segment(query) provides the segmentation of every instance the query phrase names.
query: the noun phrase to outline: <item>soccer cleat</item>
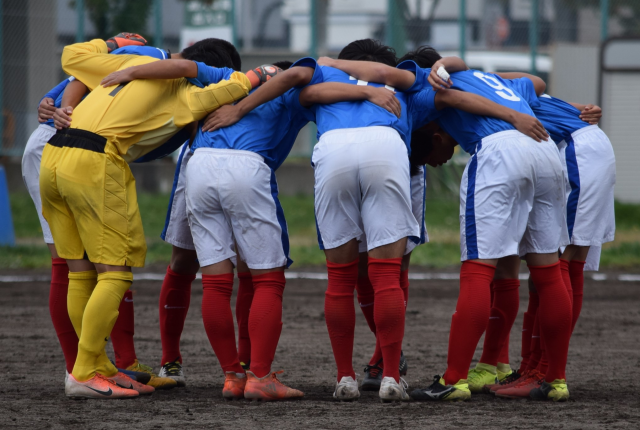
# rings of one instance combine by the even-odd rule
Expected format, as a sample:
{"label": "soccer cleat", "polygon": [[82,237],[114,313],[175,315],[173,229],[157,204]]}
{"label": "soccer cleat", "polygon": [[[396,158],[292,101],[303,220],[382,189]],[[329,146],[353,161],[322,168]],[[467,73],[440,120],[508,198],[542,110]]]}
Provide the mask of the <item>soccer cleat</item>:
{"label": "soccer cleat", "polygon": [[379,391],[381,385],[383,369],[379,366],[382,361],[381,359],[373,365],[368,365],[364,368],[365,376],[361,385],[361,389],[364,391]]}
{"label": "soccer cleat", "polygon": [[404,379],[400,377],[399,383],[395,381],[395,379],[391,377],[384,377],[381,383],[379,392],[379,396],[382,402],[385,403],[400,401],[410,401],[410,397],[408,393],[407,394],[408,385]]}
{"label": "soccer cleat", "polygon": [[270,373],[261,378],[256,377],[251,371],[247,371],[247,379],[244,394],[245,399],[259,401],[266,401],[289,400],[301,399],[305,394],[301,391],[288,387],[278,380],[276,375],[284,372],[280,371]]}
{"label": "soccer cleat", "polygon": [[110,53],[115,50],[124,46],[145,46],[148,42],[143,37],[138,34],[132,33],[123,32],[116,35],[106,40],[106,44],[109,52]]}
{"label": "soccer cleat", "polygon": [[242,399],[244,396],[245,387],[247,382],[247,377],[245,374],[241,374],[234,372],[225,372],[225,380],[222,392],[223,398],[227,400],[235,400]]}
{"label": "soccer cleat", "polygon": [[499,382],[496,372],[496,368],[497,367],[482,363],[478,363],[474,369],[469,370],[467,379],[469,390],[473,393],[481,393],[486,385],[495,384]]}
{"label": "soccer cleat", "polygon": [[154,387],[148,385],[142,384],[132,379],[122,372],[119,372],[115,375],[107,378],[115,383],[118,387],[137,391],[141,395],[150,395],[155,391]]}
{"label": "soccer cleat", "polygon": [[250,362],[244,363],[246,362],[240,362],[241,367],[245,370],[245,371],[250,370]]}
{"label": "soccer cleat", "polygon": [[172,379],[177,382],[177,387],[186,387],[186,381],[184,376],[184,372],[181,364],[177,359],[172,362],[168,362],[163,365],[159,372],[158,377],[163,378],[168,378]]}
{"label": "soccer cleat", "polygon": [[173,379],[165,377],[158,377],[153,373],[153,369],[149,366],[142,364],[136,359],[134,363],[125,370],[145,373],[150,375],[150,379],[147,384],[159,390],[166,389],[171,389],[177,386],[177,382]]}
{"label": "soccer cleat", "polygon": [[[513,368],[512,370],[508,364],[506,364],[498,363],[497,367],[496,367],[498,382],[501,382],[514,373]],[[500,369],[503,368],[505,369]]]}
{"label": "soccer cleat", "polygon": [[352,401],[357,400],[360,396],[357,381],[350,376],[343,376],[340,381],[336,383],[336,387],[333,396],[336,400],[343,401]]}
{"label": "soccer cleat", "polygon": [[570,395],[565,379],[557,379],[550,383],[543,381],[540,387],[532,389],[529,396],[534,400],[553,400],[554,402],[567,401]]}
{"label": "soccer cleat", "polygon": [[403,351],[401,351],[401,353],[399,365],[399,372],[401,376],[405,376],[407,374],[408,368],[408,364],[405,356],[404,355]]}
{"label": "soccer cleat", "polygon": [[67,397],[74,399],[113,399],[134,398],[139,396],[138,392],[132,389],[121,388],[112,381],[97,373],[93,378],[83,382],[77,381],[74,376],[70,374],[65,383],[65,393]]}
{"label": "soccer cleat", "polygon": [[465,401],[471,399],[471,393],[469,389],[467,380],[459,380],[455,385],[446,385],[444,379],[439,376],[441,375],[435,375],[433,381],[433,383],[428,387],[424,389],[416,389],[411,392],[411,399],[418,401]]}
{"label": "soccer cleat", "polygon": [[507,376],[502,380],[498,383],[489,385],[485,385],[484,392],[494,394],[496,390],[503,388],[507,388],[514,385],[520,379],[522,375],[521,375],[516,371],[512,371],[512,373]]}
{"label": "soccer cleat", "polygon": [[533,370],[528,374],[526,378],[520,378],[520,381],[511,387],[498,389],[494,392],[497,397],[511,399],[528,398],[531,391],[532,390],[539,387],[542,383],[544,376],[538,370]]}

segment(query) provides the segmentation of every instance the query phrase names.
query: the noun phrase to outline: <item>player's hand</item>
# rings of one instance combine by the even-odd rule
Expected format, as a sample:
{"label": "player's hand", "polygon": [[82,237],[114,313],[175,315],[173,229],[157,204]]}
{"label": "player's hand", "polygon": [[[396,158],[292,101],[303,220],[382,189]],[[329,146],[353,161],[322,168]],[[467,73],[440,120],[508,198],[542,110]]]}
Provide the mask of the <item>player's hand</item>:
{"label": "player's hand", "polygon": [[401,115],[401,106],[399,101],[395,95],[395,92],[388,89],[384,87],[367,87],[369,95],[367,100],[385,109],[393,114],[399,118]]}
{"label": "player's hand", "polygon": [[539,142],[548,140],[548,134],[544,127],[537,118],[527,114],[517,113],[513,122],[513,126],[519,131],[524,134]]}
{"label": "player's hand", "polygon": [[101,81],[101,86],[106,87],[116,85],[134,80],[132,72],[133,66],[125,69],[114,72],[108,75]]}
{"label": "player's hand", "polygon": [[239,109],[234,105],[225,105],[215,111],[210,113],[206,118],[202,130],[203,132],[214,131],[237,123],[242,117]]}
{"label": "player's hand", "polygon": [[134,33],[123,32],[116,35],[112,37],[105,41],[110,54],[112,51],[124,46],[144,46],[148,43],[145,38],[138,34]]}
{"label": "player's hand", "polygon": [[320,57],[317,61],[317,64],[321,66],[331,66],[334,60],[333,59],[329,57],[323,56],[324,57]]}
{"label": "player's hand", "polygon": [[598,105],[588,104],[580,114],[580,119],[592,125],[597,125],[602,116],[602,111],[601,107],[597,106]]}
{"label": "player's hand", "polygon": [[47,97],[42,99],[38,108],[38,120],[40,123],[44,123],[53,117],[56,110],[54,102],[52,98]]}
{"label": "player's hand", "polygon": [[439,60],[432,65],[431,71],[428,78],[429,83],[430,83],[435,91],[443,88],[448,89],[453,85],[451,79],[446,80],[448,81],[443,80],[440,76],[438,76],[437,72],[440,67],[444,67],[443,63]]}
{"label": "player's hand", "polygon": [[74,109],[70,106],[67,107],[57,108],[53,116],[55,128],[60,130],[61,129],[67,128],[70,126],[72,118],[71,117],[73,110]]}

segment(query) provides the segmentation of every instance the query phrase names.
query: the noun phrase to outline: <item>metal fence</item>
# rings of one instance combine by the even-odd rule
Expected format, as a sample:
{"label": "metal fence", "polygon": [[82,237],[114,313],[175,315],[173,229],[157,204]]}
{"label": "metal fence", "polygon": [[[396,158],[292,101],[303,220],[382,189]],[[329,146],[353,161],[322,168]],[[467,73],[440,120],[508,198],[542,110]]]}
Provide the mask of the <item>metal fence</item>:
{"label": "metal fence", "polygon": [[[462,56],[471,67],[489,71],[523,70],[533,72],[548,80],[548,88],[554,95],[580,102],[596,102],[599,43],[610,36],[640,35],[640,0],[206,0],[200,1],[164,0],[4,0],[0,2],[0,102],[2,109],[0,120],[0,157],[20,157],[29,135],[37,126],[36,108],[43,95],[64,77],[58,60],[64,45],[94,37],[103,37],[122,31],[136,31],[146,36],[150,42],[174,52],[203,37],[221,37],[232,41],[240,51],[245,69],[278,59],[295,59],[305,55],[336,55],[349,41],[369,37],[379,39],[394,47],[399,56],[420,45],[429,44],[445,54]],[[301,133],[291,155],[308,157],[315,141],[313,130],[306,130]]]}

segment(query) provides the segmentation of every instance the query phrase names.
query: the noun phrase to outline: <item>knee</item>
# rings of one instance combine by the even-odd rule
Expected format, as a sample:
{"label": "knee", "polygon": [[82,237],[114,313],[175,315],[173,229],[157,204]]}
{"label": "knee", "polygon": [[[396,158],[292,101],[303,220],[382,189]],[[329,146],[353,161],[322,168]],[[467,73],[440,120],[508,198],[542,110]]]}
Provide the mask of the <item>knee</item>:
{"label": "knee", "polygon": [[170,262],[170,267],[173,272],[183,275],[195,275],[198,271],[200,266],[197,257],[196,251],[173,246],[172,254]]}

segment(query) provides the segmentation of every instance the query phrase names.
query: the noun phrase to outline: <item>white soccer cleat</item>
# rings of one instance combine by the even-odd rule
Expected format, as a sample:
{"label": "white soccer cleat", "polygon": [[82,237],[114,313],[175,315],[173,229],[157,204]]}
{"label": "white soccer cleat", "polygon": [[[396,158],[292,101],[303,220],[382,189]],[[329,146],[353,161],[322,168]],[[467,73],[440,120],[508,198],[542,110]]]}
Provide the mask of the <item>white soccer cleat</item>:
{"label": "white soccer cleat", "polygon": [[186,387],[186,381],[183,370],[182,365],[178,360],[174,361],[165,363],[160,370],[158,376],[164,378],[168,378],[172,379],[176,381],[178,387]]}
{"label": "white soccer cleat", "polygon": [[358,383],[350,376],[342,377],[340,381],[336,383],[336,388],[334,392],[333,396],[336,400],[343,401],[353,401],[358,399],[360,395],[358,388]]}
{"label": "white soccer cleat", "polygon": [[411,396],[407,393],[408,385],[404,379],[400,377],[400,383],[396,382],[392,377],[384,377],[381,383],[379,394],[381,401],[384,402],[409,401]]}
{"label": "white soccer cleat", "polygon": [[127,389],[119,387],[116,383],[99,374],[88,380],[83,382],[77,381],[74,376],[70,374],[65,384],[65,392],[66,396],[75,399],[111,399],[134,398],[139,396],[138,392],[132,389]]}

